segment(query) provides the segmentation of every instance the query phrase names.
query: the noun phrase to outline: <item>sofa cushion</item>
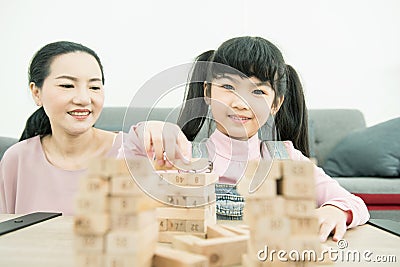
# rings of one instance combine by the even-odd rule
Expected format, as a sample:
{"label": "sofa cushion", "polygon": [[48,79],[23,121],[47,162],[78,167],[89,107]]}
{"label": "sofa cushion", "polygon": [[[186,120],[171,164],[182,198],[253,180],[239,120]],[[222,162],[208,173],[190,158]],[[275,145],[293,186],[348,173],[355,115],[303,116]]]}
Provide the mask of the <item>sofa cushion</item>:
{"label": "sofa cushion", "polygon": [[318,161],[318,166],[323,166],[327,156],[338,143],[341,140],[350,133],[354,131],[366,128],[365,120],[363,114],[360,110],[352,109],[310,109],[308,113],[309,115],[309,124],[311,125],[313,137],[309,140],[314,143],[310,144],[310,146],[315,151],[315,155]]}
{"label": "sofa cushion", "polygon": [[323,168],[328,175],[338,177],[372,176],[387,177],[400,177],[400,118],[397,118],[351,133],[341,141],[338,144],[327,157],[326,161]]}

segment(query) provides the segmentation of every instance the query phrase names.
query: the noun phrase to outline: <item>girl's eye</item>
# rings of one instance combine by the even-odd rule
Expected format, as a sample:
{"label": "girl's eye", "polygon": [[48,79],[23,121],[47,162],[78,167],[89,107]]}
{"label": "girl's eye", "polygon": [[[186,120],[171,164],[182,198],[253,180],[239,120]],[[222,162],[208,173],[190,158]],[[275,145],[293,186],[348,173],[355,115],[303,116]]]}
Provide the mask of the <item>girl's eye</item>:
{"label": "girl's eye", "polygon": [[61,86],[59,87],[66,88],[73,88],[75,87],[71,84],[62,84],[58,86]]}
{"label": "girl's eye", "polygon": [[257,89],[253,91],[254,94],[261,95],[265,94],[265,92],[263,90]]}
{"label": "girl's eye", "polygon": [[90,89],[95,90],[100,90],[101,89],[100,86],[91,86]]}
{"label": "girl's eye", "polygon": [[221,85],[222,88],[229,90],[234,90],[235,89],[232,85],[226,84]]}

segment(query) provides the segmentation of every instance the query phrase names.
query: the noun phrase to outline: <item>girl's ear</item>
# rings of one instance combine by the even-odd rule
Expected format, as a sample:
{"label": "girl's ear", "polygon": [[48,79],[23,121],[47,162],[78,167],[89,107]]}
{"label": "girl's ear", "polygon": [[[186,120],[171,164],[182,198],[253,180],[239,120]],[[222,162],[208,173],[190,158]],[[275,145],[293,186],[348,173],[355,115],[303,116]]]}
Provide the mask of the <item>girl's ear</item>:
{"label": "girl's ear", "polygon": [[271,109],[271,113],[272,115],[276,115],[277,111],[278,112],[284,101],[284,96],[281,96],[280,98],[279,96],[276,102],[276,106],[275,103],[272,105]]}
{"label": "girl's ear", "polygon": [[41,92],[40,88],[37,87],[34,82],[31,82],[29,85],[31,91],[32,97],[35,102],[37,106],[42,106],[41,96]]}
{"label": "girl's ear", "polygon": [[204,93],[203,91],[204,96],[204,100],[207,105],[210,105],[210,97],[207,96],[207,90],[209,85],[206,81],[203,83],[203,87]]}

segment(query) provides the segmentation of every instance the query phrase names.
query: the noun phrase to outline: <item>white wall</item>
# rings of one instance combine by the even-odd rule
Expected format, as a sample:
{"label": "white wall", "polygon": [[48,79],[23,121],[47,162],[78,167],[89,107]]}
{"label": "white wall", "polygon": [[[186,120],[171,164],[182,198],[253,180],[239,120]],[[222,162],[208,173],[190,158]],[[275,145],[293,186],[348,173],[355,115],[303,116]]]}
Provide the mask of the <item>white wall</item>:
{"label": "white wall", "polygon": [[69,40],[83,43],[98,52],[105,66],[106,84],[106,106],[126,106],[143,83],[159,72],[175,65],[189,62],[202,51],[215,48],[226,39],[242,35],[259,35],[273,42],[282,50],[287,62],[297,69],[303,80],[309,108],[357,108],[364,112],[368,126],[399,116],[400,80],[400,0],[348,0],[257,1],[253,0],[151,1],[94,1],[72,0],[65,1],[43,0],[30,1],[18,0],[0,0],[0,101],[1,121],[0,136],[19,136],[27,118],[36,108],[28,91],[27,71],[31,56],[46,43],[58,40]]}

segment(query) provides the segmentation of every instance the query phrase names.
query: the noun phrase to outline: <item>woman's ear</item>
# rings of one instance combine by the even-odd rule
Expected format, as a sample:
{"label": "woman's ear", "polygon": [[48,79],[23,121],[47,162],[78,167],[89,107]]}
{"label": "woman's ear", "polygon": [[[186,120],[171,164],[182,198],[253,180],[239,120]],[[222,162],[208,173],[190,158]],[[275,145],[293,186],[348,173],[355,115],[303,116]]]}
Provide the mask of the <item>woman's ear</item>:
{"label": "woman's ear", "polygon": [[206,80],[203,84],[203,88],[204,92],[203,91],[204,96],[204,100],[207,105],[210,105],[210,98],[207,93],[208,91],[209,84],[208,84]]}
{"label": "woman's ear", "polygon": [[34,82],[31,82],[29,85],[31,91],[32,97],[35,102],[37,106],[42,106],[41,96],[41,92],[40,88],[37,87]]}
{"label": "woman's ear", "polygon": [[276,104],[274,103],[271,108],[271,113],[272,115],[276,115],[277,111],[278,112],[284,101],[284,96],[282,96],[277,98]]}

